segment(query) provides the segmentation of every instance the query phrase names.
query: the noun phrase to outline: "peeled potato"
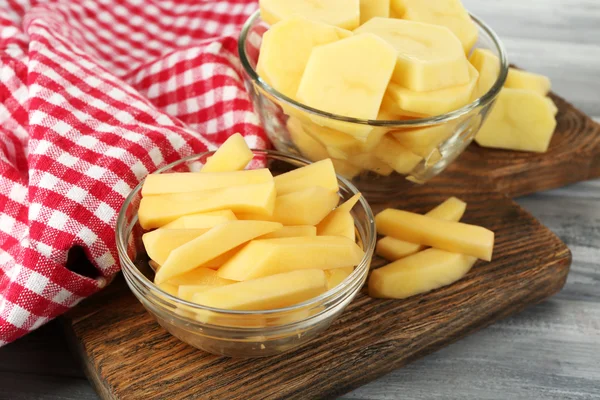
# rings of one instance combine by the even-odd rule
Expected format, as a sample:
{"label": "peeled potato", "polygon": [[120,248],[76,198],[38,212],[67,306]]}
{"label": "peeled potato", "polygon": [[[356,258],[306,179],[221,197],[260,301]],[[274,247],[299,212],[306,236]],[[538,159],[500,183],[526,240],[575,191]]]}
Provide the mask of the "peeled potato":
{"label": "peeled potato", "polygon": [[546,96],[551,88],[551,83],[548,77],[530,72],[516,69],[511,67],[509,70],[507,78],[504,85],[505,88],[531,90],[542,96]]}
{"label": "peeled potato", "polygon": [[390,11],[390,0],[360,0],[360,24],[364,24],[364,23],[372,18],[377,17],[389,17]]}
{"label": "peeled potato", "polygon": [[318,21],[331,25],[346,29],[352,30],[359,25],[360,17],[360,11],[359,0],[329,0],[325,1],[303,0],[259,0],[261,18],[271,25],[294,16],[301,16],[311,20]]}
{"label": "peeled potato", "polygon": [[472,97],[476,99],[484,95],[492,88],[499,76],[501,67],[499,58],[488,49],[477,48],[473,50],[469,60],[479,73],[478,81]]}

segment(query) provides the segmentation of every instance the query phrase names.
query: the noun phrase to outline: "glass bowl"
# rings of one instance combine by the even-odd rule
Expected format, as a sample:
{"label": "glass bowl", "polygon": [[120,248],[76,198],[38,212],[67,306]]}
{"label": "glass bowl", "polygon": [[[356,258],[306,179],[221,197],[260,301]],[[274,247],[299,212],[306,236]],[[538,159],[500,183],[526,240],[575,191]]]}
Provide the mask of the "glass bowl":
{"label": "glass bowl", "polygon": [[[385,196],[400,192],[413,183],[424,183],[444,170],[471,142],[478,132],[506,79],[508,67],[505,51],[497,35],[481,20],[474,16],[472,18],[478,28],[479,38],[475,48],[487,48],[498,57],[500,62],[500,72],[492,88],[484,95],[459,109],[442,115],[424,118],[385,120],[364,120],[331,114],[300,103],[280,93],[259,77],[256,68],[262,37],[268,26],[256,11],[246,22],[241,32],[238,49],[244,72],[245,84],[269,138],[276,149],[283,152],[301,155],[313,161],[323,158],[332,158],[338,173],[349,179],[369,198],[374,198],[378,194]],[[376,145],[383,135],[392,135],[409,153],[393,150],[389,150],[395,164],[395,171],[372,154],[373,143],[354,142],[346,132],[364,129],[372,128],[369,136]]]}
{"label": "glass bowl", "polygon": [[[162,290],[153,283],[154,272],[150,266],[141,238],[144,232],[138,222],[137,213],[141,197],[142,181],[128,196],[118,216],[116,232],[116,240],[119,257],[125,279],[132,292],[157,322],[177,338],[197,348],[214,354],[232,357],[261,357],[277,354],[304,344],[326,329],[353,299],[364,284],[368,273],[375,245],[376,235],[373,212],[365,199],[361,198],[352,210],[357,236],[357,243],[365,250],[365,255],[352,274],[336,287],[311,300],[285,308],[263,311],[233,311],[206,307],[180,299]],[[273,151],[254,150],[255,158],[249,167],[267,167],[276,175],[309,164],[307,160]],[[185,158],[160,169],[156,173],[199,171],[204,163],[214,152],[207,152]],[[348,199],[358,192],[355,186],[342,177],[338,177],[339,195],[342,201]]]}

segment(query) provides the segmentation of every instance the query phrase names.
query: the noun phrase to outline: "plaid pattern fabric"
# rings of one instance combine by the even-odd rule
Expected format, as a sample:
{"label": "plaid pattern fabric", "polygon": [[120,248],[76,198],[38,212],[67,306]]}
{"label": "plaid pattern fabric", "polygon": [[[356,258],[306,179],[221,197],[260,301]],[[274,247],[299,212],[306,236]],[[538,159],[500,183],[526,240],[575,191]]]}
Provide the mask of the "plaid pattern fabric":
{"label": "plaid pattern fabric", "polygon": [[[52,319],[103,287],[119,270],[114,239],[114,229],[118,211],[128,193],[147,174],[181,157],[215,148],[232,133],[241,132],[251,147],[264,148],[266,139],[243,86],[237,54],[237,34],[242,24],[257,7],[254,2],[241,0],[189,0],[185,1],[151,0],[73,0],[51,1],[7,0],[0,4],[0,345],[10,342]],[[68,251],[78,245],[98,271],[98,278],[89,278],[66,269]]]}

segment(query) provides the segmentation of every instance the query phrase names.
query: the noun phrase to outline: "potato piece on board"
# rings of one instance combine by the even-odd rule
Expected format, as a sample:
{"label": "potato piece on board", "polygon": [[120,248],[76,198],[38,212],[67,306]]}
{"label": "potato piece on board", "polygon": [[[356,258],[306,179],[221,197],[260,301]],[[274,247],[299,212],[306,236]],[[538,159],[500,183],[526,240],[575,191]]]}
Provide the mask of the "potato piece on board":
{"label": "potato piece on board", "polygon": [[[389,260],[394,261],[418,252],[426,248],[425,246],[394,238],[395,237],[387,236],[377,241],[376,254]],[[459,222],[464,214],[467,204],[456,197],[450,197],[424,215],[431,217],[449,221]]]}
{"label": "potato piece on board", "polygon": [[460,0],[395,0],[396,3],[402,3],[402,5],[396,5],[396,9],[404,8],[403,19],[428,23],[447,27],[456,35],[462,44],[465,54],[468,54],[478,40],[478,28],[472,20]]}
{"label": "potato piece on board", "polygon": [[325,159],[288,172],[277,176],[274,179],[277,196],[279,196],[293,192],[303,190],[315,186],[320,186],[326,189],[332,190],[337,192],[339,188],[333,165],[330,159]]}
{"label": "potato piece on board", "polygon": [[294,99],[309,57],[315,47],[333,42],[352,35],[352,32],[320,22],[297,16],[277,23],[263,35],[257,66],[257,72],[259,76],[275,89],[286,96]]}
{"label": "potato piece on board", "polygon": [[554,111],[548,103],[546,97],[530,90],[503,88],[494,106],[477,135],[475,139],[479,146],[512,150],[538,152],[542,153],[547,151],[556,127],[556,122]]}
{"label": "potato piece on board", "polygon": [[458,281],[470,270],[476,261],[475,257],[433,249],[428,249],[421,252],[414,254],[372,271],[368,282],[369,296],[379,298],[390,298],[401,299],[436,289]]}
{"label": "potato piece on board", "polygon": [[194,302],[205,306],[233,310],[266,310],[287,307],[313,298],[327,291],[327,284],[325,273],[319,269],[303,269],[269,276],[210,289],[196,293],[193,297]]}
{"label": "potato piece on board", "polygon": [[241,134],[235,133],[234,135],[230,136],[206,162],[200,171],[204,173],[209,172],[227,172],[243,170],[253,158],[253,153],[249,148]]}
{"label": "potato piece on board", "polygon": [[394,83],[390,83],[386,92],[394,102],[396,102],[399,108],[411,112],[429,115],[432,116],[444,114],[461,108],[469,103],[477,82],[479,74],[475,68],[468,63],[470,74],[470,79],[467,84],[426,92],[419,92],[410,90]]}
{"label": "potato piece on board", "polygon": [[[317,47],[311,53],[297,92],[298,100],[311,107],[327,112],[343,116],[364,119],[375,119],[378,114],[382,99],[396,64],[397,54],[394,48],[382,39],[370,33],[363,33],[325,45]],[[351,124],[319,116],[310,116],[317,124],[341,131],[365,142],[372,128],[368,125]]]}
{"label": "potato piece on board", "polygon": [[459,40],[450,30],[444,27],[420,22],[377,17],[370,20],[355,30],[355,34],[364,33],[372,33],[383,39],[396,49],[396,63],[392,79],[394,83],[413,91],[432,91],[467,84],[470,79],[468,63]]}
{"label": "potato piece on board", "polygon": [[142,188],[142,196],[162,195],[169,194],[193,192],[230,187],[273,182],[273,178],[271,172],[265,168],[263,169],[250,170],[244,171],[199,173],[193,172],[154,174],[147,175]]}
{"label": "potato piece on board", "polygon": [[376,215],[376,221],[378,233],[399,239],[448,251],[473,256],[487,261],[491,261],[494,243],[494,232],[482,227],[457,222],[440,220],[432,217],[400,210],[387,209]]}
{"label": "potato piece on board", "polygon": [[510,67],[507,78],[504,85],[505,88],[518,89],[530,90],[542,96],[546,96],[549,92],[551,88],[551,82],[548,77],[530,72]]}
{"label": "potato piece on board", "polygon": [[364,252],[355,242],[345,237],[333,236],[316,236],[312,237],[286,238],[253,240],[218,270],[219,276],[228,279],[242,281],[299,269],[330,269],[357,265],[362,259]]}
{"label": "potato piece on board", "polygon": [[158,283],[166,282],[176,276],[187,272],[201,266],[208,261],[236,247],[257,237],[279,229],[282,225],[278,223],[261,221],[232,221],[213,228],[199,237],[188,242],[171,251],[165,262],[161,266],[155,276],[155,282]]}
{"label": "potato piece on board", "polygon": [[288,19],[294,16],[301,16],[308,19],[351,30],[355,28],[359,25],[360,17],[360,11],[359,0],[329,0],[325,1],[303,0],[259,0],[261,18],[268,23],[272,25],[282,20]]}
{"label": "potato piece on board", "polygon": [[234,212],[242,212],[259,214],[267,216],[272,215],[275,203],[276,193],[274,182],[259,184],[238,186],[195,192],[142,197],[138,211],[139,224],[145,229],[158,228],[186,215],[228,209]]}

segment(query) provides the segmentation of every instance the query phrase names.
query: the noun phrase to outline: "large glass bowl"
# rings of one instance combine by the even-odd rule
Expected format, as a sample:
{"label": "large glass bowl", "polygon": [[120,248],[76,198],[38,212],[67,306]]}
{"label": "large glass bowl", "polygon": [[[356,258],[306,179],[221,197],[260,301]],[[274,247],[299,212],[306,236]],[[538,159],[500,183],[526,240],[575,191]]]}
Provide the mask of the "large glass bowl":
{"label": "large glass bowl", "polygon": [[[206,307],[177,298],[162,290],[153,283],[154,272],[149,265],[148,258],[141,240],[143,231],[138,222],[137,214],[141,196],[142,181],[128,196],[118,216],[116,232],[117,247],[122,270],[127,283],[133,293],[153,317],[171,334],[194,347],[214,354],[235,357],[262,357],[280,353],[304,344],[326,329],[353,299],[365,282],[370,266],[376,239],[374,216],[366,200],[362,197],[352,210],[358,244],[365,250],[365,255],[352,274],[336,287],[315,298],[290,307],[265,311],[233,311]],[[262,167],[266,166],[276,175],[309,164],[306,160],[272,151],[254,150],[255,158],[251,166]],[[157,173],[198,171],[213,152],[207,152],[185,158],[160,169]],[[338,181],[340,200],[346,200],[358,192],[354,185],[340,177]]]}
{"label": "large glass bowl", "polygon": [[[245,84],[269,138],[277,150],[287,153],[298,154],[313,161],[330,156],[334,162],[337,172],[349,179],[367,196],[386,195],[400,192],[412,183],[424,183],[445,169],[471,142],[478,132],[506,79],[508,67],[505,51],[497,35],[481,20],[474,16],[472,18],[478,28],[479,38],[475,48],[488,49],[499,58],[500,72],[492,88],[484,95],[459,109],[442,115],[417,119],[389,120],[363,120],[332,114],[309,107],[281,94],[258,76],[256,69],[263,34],[269,26],[262,21],[258,10],[246,22],[240,35],[238,49],[244,72]],[[415,154],[397,154],[400,167],[392,171],[361,146],[354,147],[344,132],[350,132],[372,126],[375,136],[391,135]]]}

